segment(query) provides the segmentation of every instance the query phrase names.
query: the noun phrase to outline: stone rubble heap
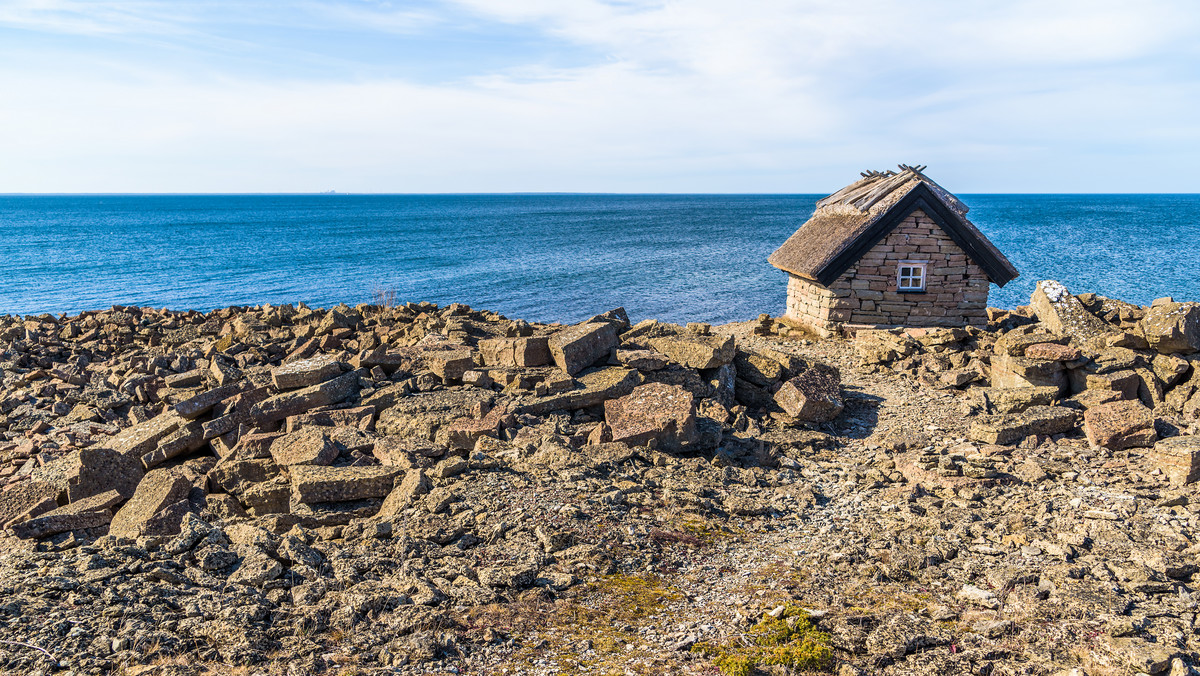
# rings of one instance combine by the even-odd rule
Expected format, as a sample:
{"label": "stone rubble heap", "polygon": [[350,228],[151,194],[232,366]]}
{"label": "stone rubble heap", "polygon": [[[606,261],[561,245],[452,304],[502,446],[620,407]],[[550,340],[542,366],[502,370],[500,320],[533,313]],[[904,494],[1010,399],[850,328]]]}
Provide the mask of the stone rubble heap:
{"label": "stone rubble heap", "polygon": [[[612,561],[593,544],[573,541],[571,509],[524,523],[506,510],[502,494],[468,497],[478,480],[496,484],[506,468],[532,467],[537,482],[583,467],[602,479],[635,457],[654,466],[679,465],[679,456],[761,453],[762,444],[737,433],[751,425],[744,400],[760,407],[785,380],[797,420],[831,418],[841,407],[838,371],[772,350],[748,351],[704,325],[677,326],[648,320],[632,326],[621,308],[573,326],[537,326],[457,305],[441,308],[425,303],[396,307],[342,306],[326,311],[290,307],[232,308],[208,313],[122,308],[67,317],[10,318],[0,324],[4,391],[0,402],[3,462],[0,519],[11,549],[30,551],[30,561],[54,561],[85,553],[84,573],[54,578],[71,589],[134,577],[115,588],[132,600],[161,582],[211,589],[243,588],[258,622],[268,608],[295,607],[295,619],[233,641],[215,635],[232,629],[226,620],[192,615],[167,634],[145,622],[119,623],[90,642],[104,665],[131,657],[121,635],[137,627],[174,650],[232,662],[251,661],[308,631],[355,625],[361,617],[409,603],[408,630],[449,625],[432,607],[488,604],[531,587],[552,595],[577,583],[575,572],[612,571]],[[448,549],[487,565],[418,563],[425,548]],[[687,471],[675,479],[682,501],[698,500]],[[412,651],[395,645],[382,661],[404,663]],[[603,500],[620,504],[628,498],[616,487]],[[729,500],[734,511],[759,510],[751,503]],[[354,545],[372,552],[370,559],[350,556]],[[9,666],[29,663],[37,653],[17,657]]]}
{"label": "stone rubble heap", "polygon": [[811,665],[845,674],[1080,673],[1188,674],[1197,657],[1197,610],[1190,585],[1196,571],[1200,465],[1200,305],[1161,301],[1146,309],[1042,282],[1027,309],[990,312],[990,329],[860,330],[852,340],[801,340],[785,322],[769,318],[723,327],[631,321],[620,308],[571,326],[532,324],[458,305],[227,308],[208,313],[121,308],[69,317],[0,318],[0,541],[0,669],[15,673],[221,673],[218,665],[255,665],[302,674],[364,668],[399,673],[538,673],[635,667],[645,673],[697,673],[721,650],[735,650],[748,628],[801,603],[836,658]]}

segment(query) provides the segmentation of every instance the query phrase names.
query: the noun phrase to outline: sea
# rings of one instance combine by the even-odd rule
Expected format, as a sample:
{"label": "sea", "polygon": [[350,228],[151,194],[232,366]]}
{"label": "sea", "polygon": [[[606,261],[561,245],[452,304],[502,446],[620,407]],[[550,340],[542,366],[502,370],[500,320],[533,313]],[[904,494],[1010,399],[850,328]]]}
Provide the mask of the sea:
{"label": "sea", "polygon": [[[809,218],[820,195],[639,195],[605,194],[381,195],[0,195],[0,314],[76,313],[120,304],[205,310],[233,305],[300,303],[319,308],[377,300],[457,302],[533,321],[575,322],[621,305],[633,319],[722,323],[784,312],[786,274],[765,262],[769,254]],[[1162,296],[1200,301],[1200,195],[985,195],[960,195],[971,208],[968,216],[1015,265],[1021,276],[1002,288],[991,286],[990,305],[1007,309],[1026,303],[1037,280],[1056,279],[1075,292],[1090,291],[1144,305]]]}

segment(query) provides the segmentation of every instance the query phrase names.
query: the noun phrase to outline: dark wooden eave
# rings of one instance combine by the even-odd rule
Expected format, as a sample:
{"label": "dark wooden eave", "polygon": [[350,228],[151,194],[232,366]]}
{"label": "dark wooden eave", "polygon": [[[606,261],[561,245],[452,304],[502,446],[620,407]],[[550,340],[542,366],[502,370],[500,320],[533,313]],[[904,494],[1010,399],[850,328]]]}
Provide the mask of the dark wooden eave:
{"label": "dark wooden eave", "polygon": [[901,222],[915,211],[920,210],[929,216],[966,254],[970,260],[980,267],[992,282],[1002,287],[1018,275],[1007,261],[997,256],[974,229],[963,222],[962,217],[947,206],[927,184],[920,182],[895,204],[888,209],[887,213],[855,239],[853,243],[816,272],[816,280],[825,287],[830,285],[898,226]]}

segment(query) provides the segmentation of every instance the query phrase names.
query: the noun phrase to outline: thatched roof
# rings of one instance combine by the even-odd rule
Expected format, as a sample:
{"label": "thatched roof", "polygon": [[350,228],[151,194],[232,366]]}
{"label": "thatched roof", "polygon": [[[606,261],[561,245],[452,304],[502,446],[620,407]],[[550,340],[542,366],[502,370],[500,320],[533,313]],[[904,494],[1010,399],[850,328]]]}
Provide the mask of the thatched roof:
{"label": "thatched roof", "polygon": [[1002,286],[1018,276],[1018,272],[996,247],[966,217],[968,208],[954,196],[923,174],[924,167],[900,166],[900,172],[864,172],[862,179],[819,201],[812,217],[767,259],[775,267],[826,285],[831,284],[863,255],[885,237],[905,218],[916,210],[922,210],[950,236],[985,273],[993,283]]}

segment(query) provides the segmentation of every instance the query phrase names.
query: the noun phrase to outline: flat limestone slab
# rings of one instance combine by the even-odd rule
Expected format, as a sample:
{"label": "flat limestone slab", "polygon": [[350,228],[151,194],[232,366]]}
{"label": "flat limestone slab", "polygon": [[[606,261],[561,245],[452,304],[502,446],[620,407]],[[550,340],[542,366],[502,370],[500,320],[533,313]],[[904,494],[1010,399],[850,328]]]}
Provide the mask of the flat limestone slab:
{"label": "flat limestone slab", "polygon": [[1054,406],[1034,406],[1022,412],[987,416],[971,424],[968,435],[972,440],[983,443],[1007,445],[1015,443],[1032,434],[1040,434],[1049,435],[1063,433],[1074,428],[1076,417],[1076,411],[1067,408]]}
{"label": "flat limestone slab", "polygon": [[322,356],[290,362],[275,368],[271,370],[272,380],[276,388],[283,390],[287,390],[313,386],[335,377],[341,374],[341,369],[336,360],[329,356]]}
{"label": "flat limestone slab", "polygon": [[302,465],[289,468],[293,493],[298,501],[307,504],[335,502],[345,502],[370,498],[384,498],[392,491],[394,480],[402,472],[401,468],[380,466],[335,467]]}

